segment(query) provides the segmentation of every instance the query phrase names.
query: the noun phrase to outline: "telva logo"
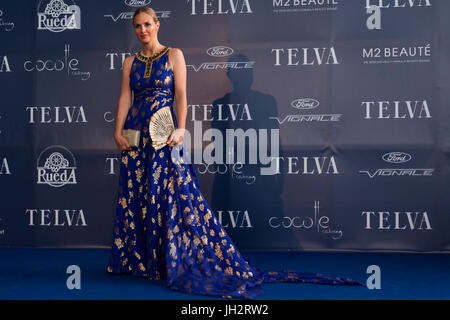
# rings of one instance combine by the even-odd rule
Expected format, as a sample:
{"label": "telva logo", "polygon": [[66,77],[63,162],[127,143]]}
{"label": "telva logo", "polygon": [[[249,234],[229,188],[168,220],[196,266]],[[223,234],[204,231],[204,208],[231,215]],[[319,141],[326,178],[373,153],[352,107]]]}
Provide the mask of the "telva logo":
{"label": "telva logo", "polygon": [[403,152],[391,152],[383,155],[382,158],[385,161],[391,163],[405,163],[411,160],[412,156],[408,154]]}

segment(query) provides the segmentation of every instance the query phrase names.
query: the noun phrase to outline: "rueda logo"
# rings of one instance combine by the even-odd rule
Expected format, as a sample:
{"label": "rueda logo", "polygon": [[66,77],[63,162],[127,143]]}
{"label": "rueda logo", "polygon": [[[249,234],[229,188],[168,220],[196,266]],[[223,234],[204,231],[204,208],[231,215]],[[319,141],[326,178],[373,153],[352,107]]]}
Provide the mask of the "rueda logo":
{"label": "rueda logo", "polygon": [[13,30],[15,25],[14,24],[13,22],[10,22],[3,20],[3,12],[4,11],[0,10],[0,29],[3,29],[4,31],[8,31],[8,32]]}
{"label": "rueda logo", "polygon": [[[413,176],[417,177],[422,176],[432,176],[435,168],[379,168],[371,171],[369,170],[360,170],[359,173],[367,174],[369,178],[380,177],[405,176]],[[396,164],[400,164],[405,163],[411,160],[413,158],[410,154],[402,152],[390,152],[383,155],[382,158],[385,162]]]}
{"label": "rueda logo", "polygon": [[409,154],[401,152],[391,152],[383,155],[382,158],[385,161],[391,163],[404,163],[410,161],[412,157]]}
{"label": "rueda logo", "polygon": [[277,217],[269,217],[269,223],[270,227],[275,228],[282,228],[286,229],[288,228],[305,229],[303,230],[314,228],[317,232],[325,234],[329,234],[333,240],[337,240],[342,238],[343,234],[342,230],[332,230],[329,225],[330,219],[328,216],[320,215],[320,201],[314,201],[314,217],[301,217],[297,216],[293,217],[287,216],[281,218]]}
{"label": "rueda logo", "polygon": [[191,6],[191,11],[190,15],[195,15],[199,14],[203,15],[224,14],[249,14],[253,13],[252,9],[250,5],[250,0],[187,0],[187,4]]}
{"label": "rueda logo", "polygon": [[[196,72],[201,70],[205,70],[210,71],[220,69],[252,69],[254,65],[254,61],[248,61],[246,60],[242,61],[236,60],[238,61],[234,61],[222,62],[202,62],[198,67],[194,65],[186,65],[191,68]],[[234,51],[232,48],[223,46],[218,46],[207,49],[206,52],[209,56],[212,56],[218,58],[227,56],[231,55]]]}
{"label": "rueda logo", "polygon": [[57,145],[46,147],[40,154],[37,161],[37,172],[38,170],[37,181],[38,184],[46,184],[55,187],[61,187],[67,184],[75,184],[77,183],[75,174],[76,166],[75,158],[69,150],[63,146]]}
{"label": "rueda logo", "polygon": [[[282,119],[275,117],[269,117],[269,119],[277,120],[280,125],[286,123],[291,123],[314,122],[322,122],[339,121],[343,114],[291,114],[286,116]],[[308,98],[303,98],[301,99],[296,99],[291,102],[291,106],[297,109],[304,110],[314,109],[320,105],[319,101],[314,99]]]}
{"label": "rueda logo", "polygon": [[68,4],[67,4],[62,0],[40,0],[37,9],[38,21],[38,30],[47,30],[53,32],[61,32],[68,29],[70,30],[81,29],[81,10],[75,3],[73,0],[66,0]]}
{"label": "rueda logo", "polygon": [[64,58],[58,59],[46,59],[46,58],[34,60],[28,60],[24,62],[24,67],[25,71],[30,72],[46,72],[63,72],[61,71],[67,72],[67,76],[79,76],[83,80],[88,80],[90,77],[90,72],[82,71],[78,70],[79,60],[71,57],[70,50],[70,45],[66,44],[64,52]]}
{"label": "rueda logo", "polygon": [[272,0],[273,9],[274,7],[273,12],[277,13],[296,12],[305,12],[309,13],[329,11],[334,11],[338,10],[338,6],[339,4],[337,0]]}
{"label": "rueda logo", "polygon": [[207,54],[213,57],[222,57],[229,56],[233,53],[233,49],[229,47],[221,46],[216,46],[211,48],[210,47],[207,51]]}
{"label": "rueda logo", "polygon": [[366,0],[366,4],[365,6],[366,12],[369,16],[366,21],[366,25],[369,30],[377,30],[381,29],[381,9],[395,8],[399,8],[426,7],[432,7],[431,0]]}
{"label": "rueda logo", "polygon": [[129,6],[136,7],[146,6],[150,4],[151,2],[151,0],[125,0],[124,3]]}

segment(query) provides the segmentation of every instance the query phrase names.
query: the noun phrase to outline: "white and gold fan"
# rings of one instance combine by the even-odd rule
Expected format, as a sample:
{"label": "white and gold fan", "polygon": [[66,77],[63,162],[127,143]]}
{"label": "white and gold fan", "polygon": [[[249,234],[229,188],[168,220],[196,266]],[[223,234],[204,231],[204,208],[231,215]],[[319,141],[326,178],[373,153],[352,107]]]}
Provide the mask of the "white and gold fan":
{"label": "white and gold fan", "polygon": [[152,145],[156,151],[165,146],[168,139],[172,133],[175,129],[174,124],[171,113],[170,107],[163,107],[153,114],[150,120],[149,129],[150,136],[152,140]]}

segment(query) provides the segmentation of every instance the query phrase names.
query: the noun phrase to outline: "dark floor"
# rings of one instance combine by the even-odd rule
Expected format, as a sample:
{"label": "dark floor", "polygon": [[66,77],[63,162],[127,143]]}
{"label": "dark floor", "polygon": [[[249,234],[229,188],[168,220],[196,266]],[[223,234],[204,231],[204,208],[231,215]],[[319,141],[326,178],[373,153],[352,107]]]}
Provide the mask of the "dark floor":
{"label": "dark floor", "polygon": [[[271,300],[348,299],[380,300],[393,299],[450,299],[450,254],[376,253],[268,252],[241,252],[252,264],[266,270],[292,270],[306,272],[318,272],[325,275],[351,278],[365,283],[369,275],[366,271],[368,266],[377,265],[381,272],[381,288],[371,290],[366,287],[338,286],[292,283],[265,283],[262,287],[264,292],[254,300]],[[166,289],[163,282],[125,275],[111,275],[105,271],[110,249],[42,249],[20,248],[0,248],[0,300],[19,299],[130,299],[137,300],[146,299],[168,300],[217,299],[221,298],[187,294]],[[68,290],[65,282],[69,276],[66,272],[68,265],[78,265],[81,270],[81,289]]]}

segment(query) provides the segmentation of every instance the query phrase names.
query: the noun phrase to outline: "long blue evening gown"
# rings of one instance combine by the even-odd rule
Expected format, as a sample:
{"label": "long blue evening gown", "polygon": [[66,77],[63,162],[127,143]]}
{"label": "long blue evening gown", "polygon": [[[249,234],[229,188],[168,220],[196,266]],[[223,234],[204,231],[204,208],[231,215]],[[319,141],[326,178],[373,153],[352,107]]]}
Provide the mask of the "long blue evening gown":
{"label": "long blue evening gown", "polygon": [[157,151],[152,147],[148,129],[150,117],[163,106],[170,106],[176,128],[177,121],[173,106],[174,98],[174,81],[173,74],[168,58],[169,46],[149,58],[139,53],[135,55],[130,74],[130,86],[134,93],[134,101],[128,112],[124,128],[142,130],[139,148],[121,152],[120,172],[116,214],[112,244],[107,272],[115,274],[129,274],[157,280],[166,280],[166,288],[188,293],[214,296],[225,298],[252,298],[262,292],[261,282],[289,282],[312,283],[335,285],[364,285],[351,279],[334,278],[315,273],[306,273],[291,271],[264,271],[248,263],[225,231],[202,195],[196,171],[192,163],[181,162],[171,157],[172,147],[166,146]]}

